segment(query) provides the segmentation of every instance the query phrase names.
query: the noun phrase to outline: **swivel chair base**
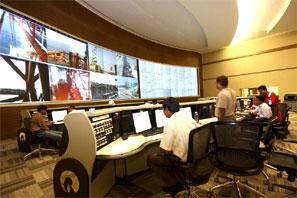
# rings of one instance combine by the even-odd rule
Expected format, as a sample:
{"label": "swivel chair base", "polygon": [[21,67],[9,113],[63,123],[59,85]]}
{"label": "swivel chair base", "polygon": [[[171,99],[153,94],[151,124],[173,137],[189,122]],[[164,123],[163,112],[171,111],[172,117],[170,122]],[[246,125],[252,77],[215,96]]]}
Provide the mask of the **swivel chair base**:
{"label": "swivel chair base", "polygon": [[26,160],[31,156],[38,153],[39,155],[39,159],[43,159],[42,154],[43,153],[48,152],[53,153],[57,153],[59,152],[55,149],[42,148],[40,144],[38,144],[38,148],[32,151],[24,156],[23,159]]}
{"label": "swivel chair base", "polygon": [[236,191],[239,198],[241,198],[242,197],[239,186],[240,187],[242,187],[249,191],[254,193],[263,197],[267,197],[264,194],[251,187],[246,184],[243,183],[238,180],[236,176],[233,176],[233,179],[229,178],[227,178],[231,180],[232,181],[228,181],[222,184],[220,184],[209,189],[208,196],[209,197],[215,197],[214,190],[216,190],[222,188],[226,186],[233,185],[233,186]]}

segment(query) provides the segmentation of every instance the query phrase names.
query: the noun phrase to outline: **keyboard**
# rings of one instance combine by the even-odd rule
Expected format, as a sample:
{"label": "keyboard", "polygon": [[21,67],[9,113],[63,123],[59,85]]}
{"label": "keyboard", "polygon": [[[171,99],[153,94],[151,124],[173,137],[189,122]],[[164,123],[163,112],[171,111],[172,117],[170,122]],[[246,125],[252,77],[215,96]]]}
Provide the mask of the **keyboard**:
{"label": "keyboard", "polygon": [[159,128],[157,129],[153,129],[142,132],[143,136],[146,137],[147,137],[163,133],[163,128]]}

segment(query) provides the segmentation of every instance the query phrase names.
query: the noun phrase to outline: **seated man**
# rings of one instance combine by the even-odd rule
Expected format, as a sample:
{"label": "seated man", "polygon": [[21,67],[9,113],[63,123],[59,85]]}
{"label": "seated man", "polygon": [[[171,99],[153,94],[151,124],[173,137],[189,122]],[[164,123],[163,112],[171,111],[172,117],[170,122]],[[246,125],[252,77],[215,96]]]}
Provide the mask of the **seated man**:
{"label": "seated man", "polygon": [[171,194],[171,195],[175,195],[176,193],[185,189],[183,185],[179,183],[174,173],[174,172],[179,171],[175,168],[179,166],[180,162],[186,162],[187,158],[189,137],[190,131],[198,126],[195,120],[186,116],[181,112],[179,110],[180,108],[178,103],[175,98],[170,97],[164,100],[163,107],[164,113],[167,118],[169,118],[168,121],[164,127],[163,137],[162,137],[160,145],[160,152],[157,154],[149,155],[147,161],[148,165],[152,170],[165,184],[164,191]]}
{"label": "seated man", "polygon": [[271,108],[265,101],[265,97],[262,95],[260,95],[256,97],[255,102],[257,106],[256,109],[251,111],[252,114],[257,116],[261,118],[268,118],[268,119],[272,117],[272,112]]}
{"label": "seated man", "polygon": [[59,131],[50,130],[48,126],[52,124],[53,124],[53,122],[45,120],[43,116],[47,114],[47,106],[43,105],[41,105],[37,107],[37,111],[38,111],[31,119],[31,129],[30,129],[32,133],[37,133],[37,137],[42,138],[46,138],[50,139],[53,143],[54,144],[60,146],[61,141],[63,132]]}

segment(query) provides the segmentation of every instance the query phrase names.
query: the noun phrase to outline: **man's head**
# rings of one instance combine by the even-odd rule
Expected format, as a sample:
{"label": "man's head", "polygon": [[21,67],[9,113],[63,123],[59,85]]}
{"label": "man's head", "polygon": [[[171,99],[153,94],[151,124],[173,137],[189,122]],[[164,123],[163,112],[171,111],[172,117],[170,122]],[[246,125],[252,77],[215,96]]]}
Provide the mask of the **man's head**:
{"label": "man's head", "polygon": [[169,118],[175,113],[179,111],[180,107],[178,102],[175,98],[171,97],[169,97],[165,99],[163,103],[163,110],[166,117]]}
{"label": "man's head", "polygon": [[262,95],[260,95],[256,97],[256,101],[255,101],[257,105],[259,105],[265,102],[265,97]]}
{"label": "man's head", "polygon": [[221,90],[227,87],[228,87],[228,77],[227,77],[223,75],[216,78],[216,85],[217,89]]}
{"label": "man's head", "polygon": [[267,87],[264,85],[262,85],[258,87],[258,90],[261,95],[266,95],[267,93]]}
{"label": "man's head", "polygon": [[41,105],[37,107],[37,111],[43,115],[46,115],[47,113],[47,108],[48,110],[47,106],[43,105]]}

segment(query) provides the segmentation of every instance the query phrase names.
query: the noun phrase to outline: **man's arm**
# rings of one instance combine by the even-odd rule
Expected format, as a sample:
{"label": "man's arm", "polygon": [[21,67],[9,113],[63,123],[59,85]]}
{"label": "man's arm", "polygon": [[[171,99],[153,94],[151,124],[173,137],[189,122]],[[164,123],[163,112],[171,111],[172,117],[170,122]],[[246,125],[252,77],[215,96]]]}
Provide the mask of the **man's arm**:
{"label": "man's arm", "polygon": [[220,121],[224,120],[225,112],[225,108],[222,108],[218,107],[217,110],[217,117],[219,121]]}

